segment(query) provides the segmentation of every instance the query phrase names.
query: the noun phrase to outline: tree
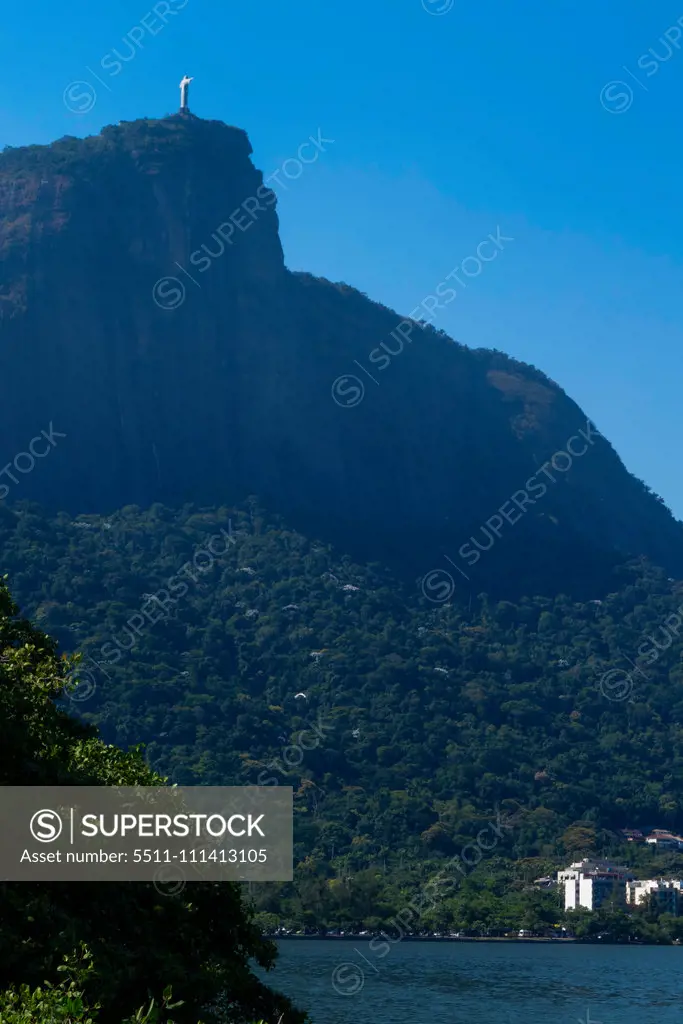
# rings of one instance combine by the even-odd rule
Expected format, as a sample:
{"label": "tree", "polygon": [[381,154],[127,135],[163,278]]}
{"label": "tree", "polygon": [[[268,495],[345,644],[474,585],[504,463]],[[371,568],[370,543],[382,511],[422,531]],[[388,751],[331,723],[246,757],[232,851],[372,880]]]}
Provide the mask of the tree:
{"label": "tree", "polygon": [[[183,1004],[173,1013],[179,1024],[194,1024],[216,1000],[222,1000],[236,1022],[286,1014],[289,1020],[300,1021],[304,1018],[285,998],[273,993],[250,972],[250,958],[267,970],[275,963],[276,947],[262,938],[234,883],[194,883],[177,896],[161,896],[152,883],[0,883],[0,988],[16,985],[40,986],[82,942],[92,953],[94,968],[84,981],[85,1000],[101,1002],[100,1024],[120,1024],[121,1018],[164,990],[170,981]],[[0,785],[42,784],[152,786],[166,781],[146,766],[139,748],[127,753],[102,742],[94,728],[75,721],[54,703],[62,697],[71,661],[58,658],[54,641],[20,618],[4,582],[0,579]]]}
{"label": "tree", "polygon": [[565,851],[570,855],[582,854],[588,856],[594,852],[596,835],[595,828],[583,822],[576,822],[565,831],[561,838]]}

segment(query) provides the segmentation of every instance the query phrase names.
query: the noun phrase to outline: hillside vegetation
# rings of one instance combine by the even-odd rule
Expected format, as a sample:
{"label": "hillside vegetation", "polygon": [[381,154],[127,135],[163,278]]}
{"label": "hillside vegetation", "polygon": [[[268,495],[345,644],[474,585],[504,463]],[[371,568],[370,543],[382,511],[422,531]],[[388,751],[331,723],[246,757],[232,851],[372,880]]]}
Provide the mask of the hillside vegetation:
{"label": "hillside vegetation", "polygon": [[[334,925],[347,919],[382,921],[403,897],[502,815],[513,822],[469,879],[474,886],[481,872],[497,872],[499,896],[585,851],[637,856],[615,834],[623,827],[683,827],[683,673],[680,634],[683,588],[644,560],[615,569],[613,593],[581,604],[565,596],[494,602],[481,595],[469,605],[425,600],[418,583],[407,591],[378,566],[359,566],[268,518],[252,502],[246,510],[128,507],[111,516],[47,517],[31,505],[0,511],[0,548],[13,590],[26,613],[69,650],[85,653],[70,687],[70,709],[101,730],[106,741],[125,747],[142,742],[150,768],[180,784],[281,784],[295,787],[295,883],[252,887],[258,910],[276,920]],[[347,909],[354,883],[363,914]]]}

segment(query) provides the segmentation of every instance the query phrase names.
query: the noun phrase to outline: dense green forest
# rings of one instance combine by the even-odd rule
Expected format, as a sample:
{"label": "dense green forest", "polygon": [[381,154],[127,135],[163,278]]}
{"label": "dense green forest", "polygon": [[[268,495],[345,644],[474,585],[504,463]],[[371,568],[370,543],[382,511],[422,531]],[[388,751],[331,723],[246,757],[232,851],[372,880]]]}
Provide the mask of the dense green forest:
{"label": "dense green forest", "polygon": [[[406,590],[378,565],[359,566],[267,517],[252,500],[244,509],[125,508],[110,516],[48,516],[31,504],[0,508],[0,548],[10,585],[24,612],[68,651],[85,656],[69,687],[69,708],[123,749],[142,742],[149,767],[179,784],[292,785],[295,798],[295,882],[250,887],[262,926],[375,928],[392,918],[434,874],[463,854],[458,887],[421,924],[424,928],[501,929],[560,921],[558,896],[533,889],[532,880],[587,853],[610,854],[649,876],[683,869],[675,855],[653,861],[651,851],[621,841],[619,828],[682,827],[683,673],[679,632],[683,588],[644,560],[615,569],[612,591],[581,604],[564,596],[493,602],[482,594],[467,600],[428,601],[419,586]],[[462,852],[502,819],[493,849],[485,855]]]}
{"label": "dense green forest", "polygon": [[[153,883],[17,883],[2,881],[0,887],[0,991],[0,1020],[5,1024],[92,1024],[176,1022],[180,1024],[226,1020],[245,1022],[284,1014],[298,1023],[304,1018],[285,998],[272,993],[251,971],[252,962],[267,970],[274,963],[276,948],[261,936],[236,884],[199,882],[172,893]],[[100,785],[147,786],[164,784],[164,779],[146,766],[138,751],[124,752],[98,738],[94,728],[76,721],[57,706],[68,680],[69,663],[58,655],[52,639],[19,618],[4,584],[0,580],[0,785]]]}

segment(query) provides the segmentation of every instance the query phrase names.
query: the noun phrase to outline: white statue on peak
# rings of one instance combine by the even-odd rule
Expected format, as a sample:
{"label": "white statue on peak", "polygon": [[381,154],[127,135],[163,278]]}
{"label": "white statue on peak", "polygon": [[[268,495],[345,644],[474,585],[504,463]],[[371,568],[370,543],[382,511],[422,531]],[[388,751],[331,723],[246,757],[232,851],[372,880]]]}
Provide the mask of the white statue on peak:
{"label": "white statue on peak", "polygon": [[180,82],[181,98],[181,102],[180,107],[181,111],[189,111],[188,101],[189,85],[193,78],[189,77],[186,74]]}

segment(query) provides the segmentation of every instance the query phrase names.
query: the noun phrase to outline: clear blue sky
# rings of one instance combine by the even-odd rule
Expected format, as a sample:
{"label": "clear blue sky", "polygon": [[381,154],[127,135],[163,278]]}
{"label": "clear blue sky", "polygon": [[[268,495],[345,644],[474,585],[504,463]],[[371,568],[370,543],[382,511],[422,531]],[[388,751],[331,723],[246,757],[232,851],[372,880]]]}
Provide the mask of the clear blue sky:
{"label": "clear blue sky", "polygon": [[[512,5],[508,0],[296,0],[258,0],[237,4],[203,0],[171,0],[165,24],[152,14],[154,0],[119,0],[110,3],[37,1],[5,5],[0,43],[5,101],[0,112],[0,146],[52,141],[61,136],[94,134],[107,123],[175,112],[181,74],[192,74],[191,109],[199,116],[224,120],[249,131],[257,167],[272,173],[318,128],[335,143],[286,190],[276,187],[287,265],[350,283],[403,313],[410,311],[497,226],[514,240],[434,321],[457,339],[473,347],[497,347],[544,370],[578,402],[615,446],[629,469],[645,480],[683,519],[683,477],[678,467],[683,379],[683,51],[661,39],[682,45],[675,26],[683,7],[669,2],[534,0]],[[79,79],[95,86],[96,102],[85,115],[67,110],[63,91]],[[127,56],[134,54],[114,76],[114,49]]]}

